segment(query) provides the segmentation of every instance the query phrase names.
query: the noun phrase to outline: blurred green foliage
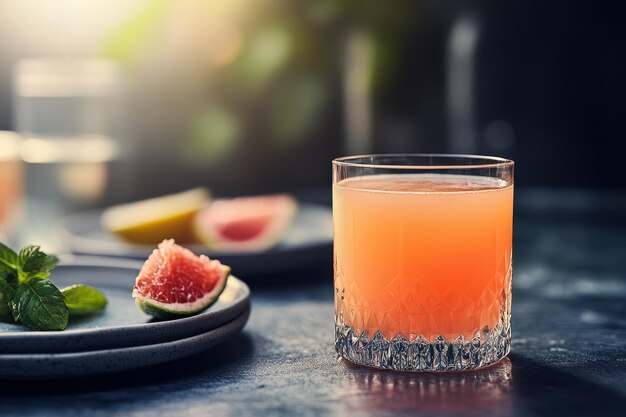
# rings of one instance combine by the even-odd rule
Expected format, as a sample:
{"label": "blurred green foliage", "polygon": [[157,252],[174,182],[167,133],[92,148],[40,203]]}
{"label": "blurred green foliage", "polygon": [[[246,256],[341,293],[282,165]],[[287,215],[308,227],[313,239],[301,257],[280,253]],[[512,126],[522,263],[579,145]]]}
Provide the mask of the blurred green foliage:
{"label": "blurred green foliage", "polygon": [[218,163],[223,157],[231,152],[235,146],[239,138],[239,126],[233,114],[217,106],[211,106],[199,110],[193,117],[190,126],[190,131],[188,134],[188,145],[182,148],[181,153],[184,159],[193,163],[200,164],[207,163],[209,164]]}
{"label": "blurred green foliage", "polygon": [[341,108],[341,74],[346,36],[355,31],[367,33],[373,43],[374,55],[368,83],[374,94],[384,90],[400,69],[402,55],[405,51],[407,34],[411,29],[419,2],[401,1],[386,2],[371,0],[311,0],[303,1],[281,0],[178,1],[150,0],[108,37],[102,48],[104,56],[125,63],[131,71],[161,70],[162,84],[176,83],[195,104],[188,115],[180,147],[183,158],[192,165],[217,164],[250,141],[262,141],[268,146],[288,148],[305,140],[314,140],[315,132],[323,128],[329,108]]}

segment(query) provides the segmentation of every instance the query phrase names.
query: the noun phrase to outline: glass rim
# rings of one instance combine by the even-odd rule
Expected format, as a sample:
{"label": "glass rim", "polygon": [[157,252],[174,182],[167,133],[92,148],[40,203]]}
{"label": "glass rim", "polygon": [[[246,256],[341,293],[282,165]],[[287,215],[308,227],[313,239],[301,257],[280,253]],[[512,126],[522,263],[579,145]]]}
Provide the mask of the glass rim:
{"label": "glass rim", "polygon": [[[467,169],[494,168],[505,167],[514,165],[514,161],[506,158],[471,154],[421,153],[386,153],[382,154],[366,154],[346,156],[333,159],[332,164],[336,166],[379,169],[397,169],[401,170],[414,169]],[[435,164],[431,165],[415,164],[379,164],[364,162],[354,162],[355,160],[369,158],[408,158],[455,158],[473,161],[483,160],[483,163],[471,164]]]}

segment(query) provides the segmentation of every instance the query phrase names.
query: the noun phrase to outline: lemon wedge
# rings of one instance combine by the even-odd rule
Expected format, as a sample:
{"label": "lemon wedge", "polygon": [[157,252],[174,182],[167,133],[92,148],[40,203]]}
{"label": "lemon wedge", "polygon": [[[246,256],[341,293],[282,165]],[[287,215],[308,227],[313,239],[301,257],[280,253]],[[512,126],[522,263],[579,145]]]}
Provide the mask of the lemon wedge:
{"label": "lemon wedge", "polygon": [[104,229],[128,242],[146,244],[155,244],[167,239],[174,239],[180,242],[194,242],[193,219],[196,212],[210,201],[211,197],[210,192],[204,188],[196,188],[183,192],[159,197],[111,207],[103,212],[101,222]]}

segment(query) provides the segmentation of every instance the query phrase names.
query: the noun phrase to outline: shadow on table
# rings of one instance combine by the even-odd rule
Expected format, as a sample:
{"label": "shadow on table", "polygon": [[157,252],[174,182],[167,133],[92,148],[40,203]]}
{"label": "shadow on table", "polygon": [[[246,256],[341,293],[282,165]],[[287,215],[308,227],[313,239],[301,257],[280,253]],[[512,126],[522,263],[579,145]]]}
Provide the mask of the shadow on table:
{"label": "shadow on table", "polygon": [[487,369],[462,373],[439,374],[435,373],[409,374],[387,371],[379,371],[352,365],[346,362],[347,377],[342,387],[343,400],[338,406],[342,411],[363,412],[373,415],[436,415],[440,416],[453,415],[476,416],[543,415],[559,416],[592,415],[620,415],[626,407],[626,397],[615,391],[561,371],[557,368],[540,364],[525,357],[513,354],[500,363]]}
{"label": "shadow on table", "polygon": [[[35,397],[62,395],[107,391],[122,391],[136,387],[143,387],[164,384],[171,384],[181,380],[192,379],[203,374],[212,375],[220,374],[235,362],[251,357],[254,351],[254,344],[251,336],[247,334],[244,329],[244,332],[236,335],[219,345],[204,352],[176,361],[163,364],[120,373],[65,380],[35,381],[0,381],[0,398]],[[183,382],[180,386],[187,387]]]}

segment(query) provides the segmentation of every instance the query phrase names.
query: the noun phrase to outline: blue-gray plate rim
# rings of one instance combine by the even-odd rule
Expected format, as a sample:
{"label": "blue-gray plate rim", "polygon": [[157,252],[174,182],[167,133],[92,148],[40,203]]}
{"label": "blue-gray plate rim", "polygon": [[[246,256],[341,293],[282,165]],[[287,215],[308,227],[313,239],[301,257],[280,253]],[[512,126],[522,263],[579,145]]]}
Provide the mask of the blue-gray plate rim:
{"label": "blue-gray plate rim", "polygon": [[249,316],[250,308],[248,307],[234,319],[214,329],[189,337],[161,343],[112,349],[96,350],[84,352],[56,353],[4,354],[0,354],[0,379],[11,380],[31,380],[73,378],[97,375],[135,369],[172,361],[196,354],[208,349],[222,342],[242,330]]}

